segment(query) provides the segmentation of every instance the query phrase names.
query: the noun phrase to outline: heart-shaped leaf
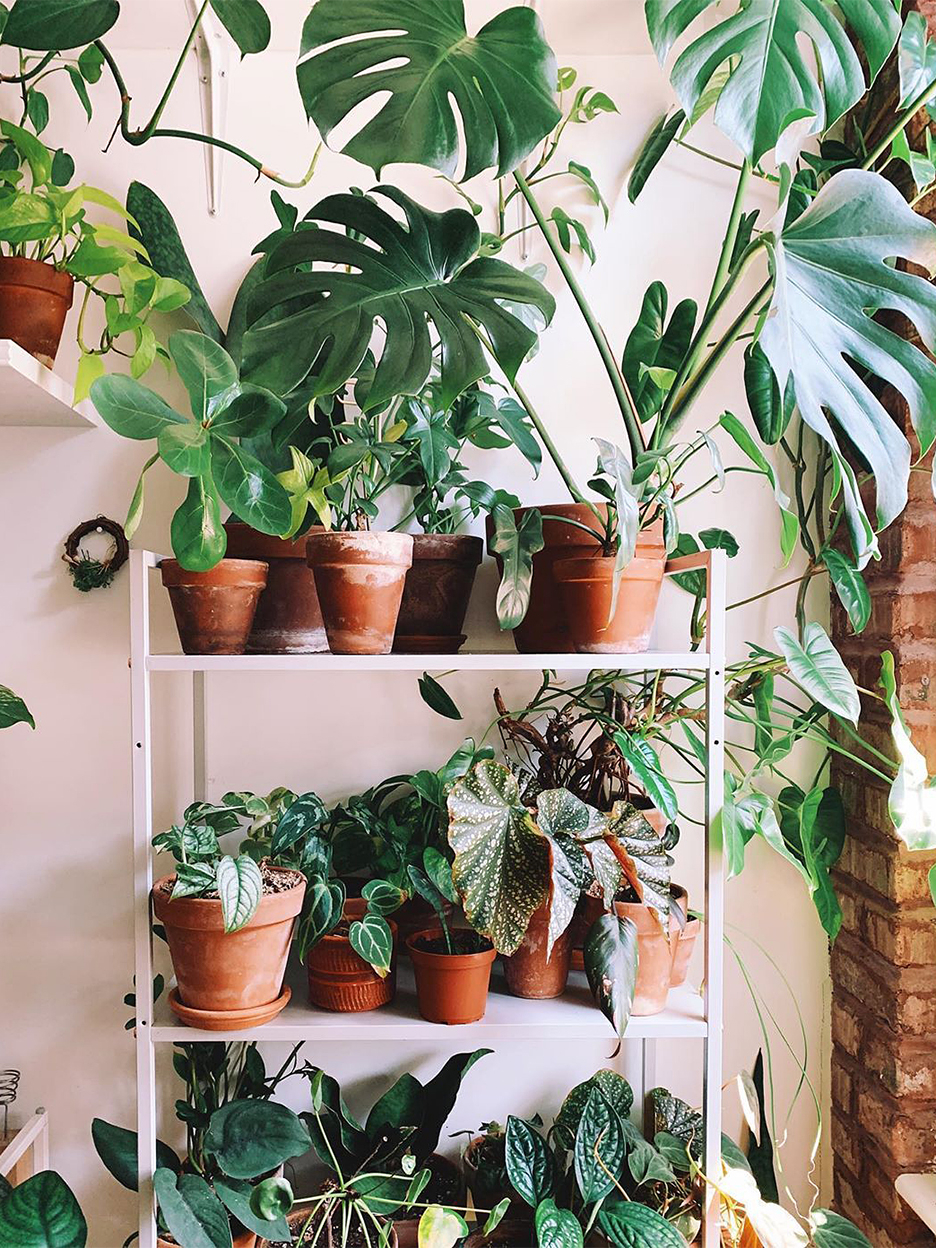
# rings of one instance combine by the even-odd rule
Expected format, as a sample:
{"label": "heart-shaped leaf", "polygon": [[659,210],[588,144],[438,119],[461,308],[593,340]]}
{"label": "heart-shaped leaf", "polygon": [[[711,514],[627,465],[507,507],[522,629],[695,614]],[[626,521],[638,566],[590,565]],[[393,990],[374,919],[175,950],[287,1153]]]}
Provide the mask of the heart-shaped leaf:
{"label": "heart-shaped leaf", "polygon": [[116,22],[120,9],[118,0],[16,0],[9,12],[3,31],[2,42],[7,45],[34,51],[64,51],[90,44],[105,34]]}
{"label": "heart-shaped leaf", "polygon": [[298,797],[288,807],[278,820],[271,839],[270,854],[275,858],[289,850],[301,840],[323,826],[328,819],[328,811],[322,799],[315,793],[311,791]]}
{"label": "heart-shaped leaf", "polygon": [[214,1191],[225,1207],[241,1225],[272,1242],[283,1237],[288,1242],[290,1231],[284,1215],[292,1208],[293,1196],[290,1184],[284,1178],[268,1178],[255,1187],[246,1181],[216,1175],[213,1181]]}
{"label": "heart-shaped leaf", "polygon": [[779,626],[774,631],[776,643],[786,659],[792,678],[814,699],[827,709],[857,725],[860,712],[860,700],[855,683],[830,639],[820,624],[813,622],[806,624],[802,645],[788,628]]}
{"label": "heart-shaped leaf", "polygon": [[583,1234],[581,1225],[576,1217],[570,1210],[557,1207],[553,1198],[547,1198],[538,1204],[535,1215],[535,1226],[538,1248],[583,1248]]}
{"label": "heart-shaped leaf", "polygon": [[369,910],[376,915],[390,915],[400,908],[406,899],[406,893],[400,888],[385,880],[370,880],[362,889],[362,896],[367,900]]}
{"label": "heart-shaped leaf", "polygon": [[626,342],[622,360],[622,371],[631,391],[641,419],[645,421],[659,411],[667,394],[654,382],[649,370],[655,368],[677,370],[682,363],[691,340],[697,313],[697,304],[692,300],[683,300],[674,309],[667,324],[668,292],[663,282],[653,282],[644,295],[638,319]]}
{"label": "heart-shaped leaf", "polygon": [[834,1212],[823,1209],[813,1209],[810,1218],[814,1248],[872,1248],[870,1241],[850,1220]]}
{"label": "heart-shaped leaf", "polygon": [[454,1211],[431,1204],[421,1215],[418,1226],[418,1248],[452,1248],[470,1232],[464,1219]]}
{"label": "heart-shaped leaf", "polygon": [[225,1175],[238,1179],[251,1179],[275,1169],[284,1162],[308,1151],[311,1146],[311,1137],[294,1112],[276,1101],[238,1100],[228,1103],[213,1113],[205,1139],[205,1149],[214,1156]]}
{"label": "heart-shaped leaf", "polygon": [[271,33],[270,20],[262,4],[257,0],[211,0],[211,7],[236,43],[242,55],[255,54],[264,51],[269,44]]}
{"label": "heart-shaped leaf", "polygon": [[390,927],[382,916],[377,914],[368,914],[352,923],[349,929],[349,940],[355,952],[373,967],[378,976],[384,978],[389,974],[393,950],[393,939]]}
{"label": "heart-shaped leaf", "polygon": [[567,1095],[554,1122],[553,1129],[562,1147],[568,1151],[572,1151],[582,1114],[593,1090],[597,1088],[623,1121],[627,1119],[633,1106],[634,1096],[630,1085],[624,1077],[614,1071],[605,1069],[598,1071],[587,1080],[577,1085]]}
{"label": "heart-shaped leaf", "polygon": [[225,854],[219,861],[216,873],[216,883],[221,902],[225,933],[233,933],[246,926],[256,911],[262,895],[263,882],[260,868],[251,856],[245,853],[235,858]]}
{"label": "heart-shaped leaf", "polygon": [[62,1178],[55,1172],[41,1171],[15,1187],[0,1203],[0,1243],[17,1248],[85,1248],[87,1240],[87,1225],[76,1198]]}

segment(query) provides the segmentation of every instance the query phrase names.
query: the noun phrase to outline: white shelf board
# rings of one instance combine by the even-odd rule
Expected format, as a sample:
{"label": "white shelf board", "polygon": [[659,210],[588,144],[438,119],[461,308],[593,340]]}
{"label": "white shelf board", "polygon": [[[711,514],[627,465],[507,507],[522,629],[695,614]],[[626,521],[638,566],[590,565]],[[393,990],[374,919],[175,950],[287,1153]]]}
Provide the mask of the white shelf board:
{"label": "white shelf board", "polygon": [[[309,1005],[304,975],[289,976],[293,994],[289,1004],[276,1019],[258,1028],[235,1031],[205,1031],[186,1026],[174,1017],[165,997],[157,1003],[151,1037],[153,1043],[230,1040],[299,1041],[424,1041],[447,1039],[480,1046],[501,1041],[585,1040],[615,1040],[611,1026],[594,1004],[583,973],[572,971],[566,994],[554,1000],[523,1000],[509,994],[499,967],[494,969],[485,1017],[476,1023],[450,1027],[425,1021],[418,1013],[412,967],[404,961],[399,968],[396,997],[389,1005],[370,1012],[354,1014],[331,1013]],[[653,1016],[631,1018],[625,1039],[703,1038],[707,1033],[702,998],[688,986],[671,991],[667,1010]]]}
{"label": "white shelf board", "polygon": [[920,1218],[930,1230],[936,1231],[936,1174],[903,1174],[896,1179],[895,1186],[898,1193]]}
{"label": "white shelf board", "polygon": [[611,670],[652,671],[661,669],[700,672],[708,670],[710,657],[705,653],[674,653],[648,652],[640,654],[523,654],[505,650],[447,655],[429,654],[345,655],[335,654],[285,655],[150,655],[146,661],[150,672],[241,672],[246,671],[287,672],[308,671],[313,672],[440,671],[540,671],[546,669],[565,671]]}
{"label": "white shelf board", "polygon": [[100,424],[92,404],[87,400],[76,408],[71,403],[73,388],[62,378],[30,355],[12,340],[0,339],[0,425],[16,427],[34,427],[89,428]]}

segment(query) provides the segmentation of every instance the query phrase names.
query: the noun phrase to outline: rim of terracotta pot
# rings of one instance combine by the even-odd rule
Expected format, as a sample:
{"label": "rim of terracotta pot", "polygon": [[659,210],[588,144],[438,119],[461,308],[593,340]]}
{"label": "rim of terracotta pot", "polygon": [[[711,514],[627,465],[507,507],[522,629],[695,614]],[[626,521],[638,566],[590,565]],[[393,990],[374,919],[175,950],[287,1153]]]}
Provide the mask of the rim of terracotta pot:
{"label": "rim of terracotta pot", "polygon": [[413,535],[391,532],[373,531],[332,532],[323,531],[306,539],[306,559],[309,566],[333,563],[392,564],[407,568],[411,566],[413,555]]}
{"label": "rim of terracotta pot", "polygon": [[[152,888],[153,911],[158,919],[174,927],[192,930],[223,931],[224,927],[220,899],[188,897],[173,899],[162,885],[176,878],[173,872],[157,879]],[[287,868],[271,867],[272,872],[296,877],[295,883],[288,889],[278,892],[264,893],[253,916],[240,932],[253,927],[268,926],[294,918],[301,910],[307,881],[300,873]]]}
{"label": "rim of terracotta pot", "polygon": [[177,587],[215,587],[242,588],[265,587],[268,574],[268,565],[265,561],[233,558],[225,558],[208,571],[194,571],[183,568],[177,559],[163,559],[159,565],[164,585],[168,588]]}
{"label": "rim of terracotta pot", "polygon": [[492,944],[491,949],[473,953],[462,953],[450,954],[446,952],[440,953],[419,949],[414,942],[425,938],[432,939],[444,938],[444,933],[441,927],[423,929],[413,933],[405,941],[414,965],[437,966],[443,964],[447,967],[457,970],[492,963],[498,954]]}
{"label": "rim of terracotta pot", "polygon": [[305,561],[306,556],[306,541],[309,536],[325,531],[323,527],[318,525],[312,526],[302,536],[290,539],[261,533],[243,522],[230,519],[223,526],[228,536],[228,550],[232,552],[232,558],[242,558],[249,560],[292,559]]}
{"label": "rim of terracotta pot", "polygon": [[0,257],[0,285],[22,285],[41,290],[67,300],[71,306],[75,281],[71,275],[45,262],[23,257]]}
{"label": "rim of terracotta pot", "polygon": [[480,537],[469,534],[413,534],[414,548],[413,557],[422,561],[443,560],[456,560],[462,563],[480,564],[483,557],[484,543]]}

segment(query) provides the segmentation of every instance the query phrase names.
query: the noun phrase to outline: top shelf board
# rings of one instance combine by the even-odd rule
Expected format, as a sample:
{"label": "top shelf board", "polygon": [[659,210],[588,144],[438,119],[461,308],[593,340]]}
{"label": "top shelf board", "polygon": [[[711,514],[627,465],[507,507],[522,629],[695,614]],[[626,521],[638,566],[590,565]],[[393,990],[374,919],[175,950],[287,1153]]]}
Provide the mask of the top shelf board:
{"label": "top shelf board", "polygon": [[520,654],[507,650],[478,653],[436,654],[341,655],[332,653],[300,655],[150,655],[146,661],[150,672],[241,672],[245,671],[376,672],[380,671],[421,672],[428,670],[493,672],[500,671],[588,671],[592,670],[639,671],[673,670],[689,672],[706,672],[710,667],[707,653],[678,653],[648,652],[640,654]]}
{"label": "top shelf board", "polygon": [[100,424],[93,407],[87,400],[76,408],[71,405],[72,388],[65,380],[30,355],[16,343],[5,339],[0,339],[0,426],[15,427],[49,427],[87,429]]}

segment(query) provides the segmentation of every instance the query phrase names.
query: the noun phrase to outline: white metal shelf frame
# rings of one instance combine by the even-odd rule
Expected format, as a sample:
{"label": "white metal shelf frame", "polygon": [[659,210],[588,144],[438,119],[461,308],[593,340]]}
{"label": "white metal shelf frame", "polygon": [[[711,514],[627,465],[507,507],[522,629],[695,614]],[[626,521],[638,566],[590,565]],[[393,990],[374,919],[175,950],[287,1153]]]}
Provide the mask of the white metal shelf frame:
{"label": "white metal shelf frame", "polygon": [[[700,1038],[704,1047],[702,1107],[705,1121],[704,1162],[706,1173],[717,1174],[721,1151],[721,1113],[723,998],[724,872],[719,818],[723,802],[727,558],[718,550],[673,559],[666,564],[666,575],[689,570],[703,571],[707,588],[705,649],[697,652],[626,655],[521,655],[511,652],[422,655],[195,656],[152,654],[150,630],[150,580],[162,557],[150,551],[132,551],[130,560],[131,702],[134,863],[137,1105],[139,1192],[139,1248],[157,1248],[152,1179],[156,1164],[156,1044],[235,1038],[186,1028],[156,1014],[152,993],[153,967],[150,896],[153,881],[152,724],[151,679],[162,671],[192,673],[194,733],[193,756],[194,798],[205,798],[206,675],[248,671],[293,672],[370,672],[442,670],[681,671],[698,674],[704,679],[706,712],[704,734],[708,762],[705,779],[704,987],[700,1010],[692,992],[677,993],[663,1016],[633,1020],[624,1039],[641,1043],[643,1092],[655,1084],[655,1040],[662,1038]],[[236,1033],[236,1039],[295,1040],[424,1039],[438,1031],[439,1039],[449,1041],[452,1033],[397,1011],[360,1020],[334,1019],[296,1004],[264,1028]],[[487,1040],[509,1041],[547,1035],[558,1040],[601,1036],[573,990],[568,1001],[507,1003],[494,999],[490,1020],[467,1028]],[[720,1246],[720,1213],[717,1193],[710,1188],[703,1226],[703,1248]],[[560,1011],[544,1017],[542,1006]]]}

